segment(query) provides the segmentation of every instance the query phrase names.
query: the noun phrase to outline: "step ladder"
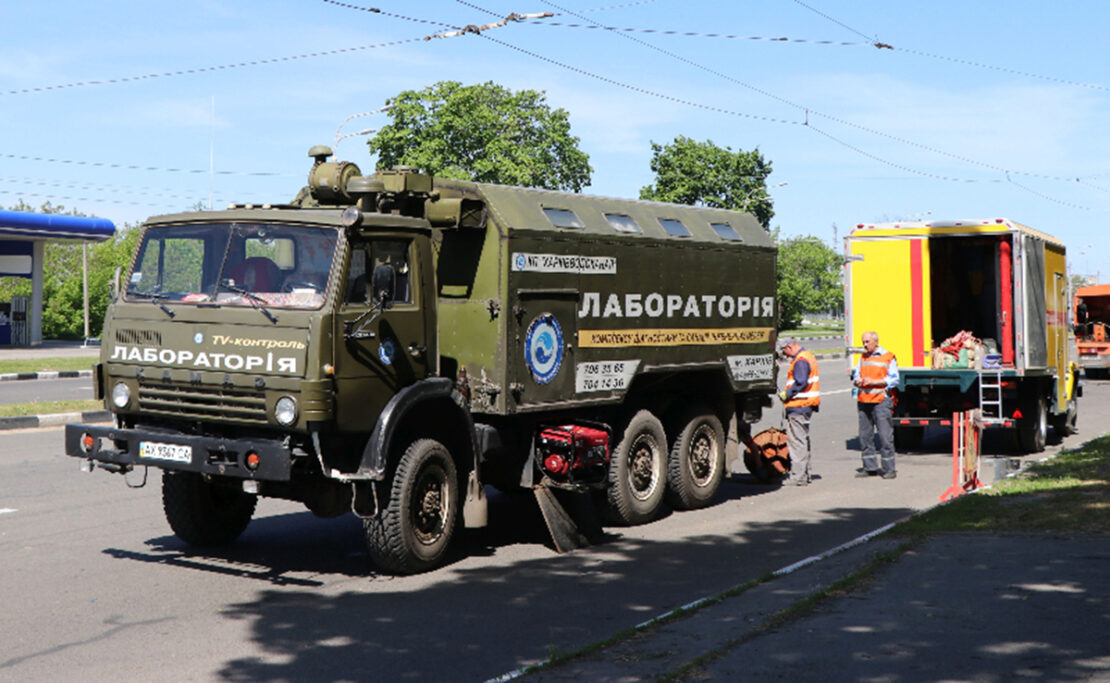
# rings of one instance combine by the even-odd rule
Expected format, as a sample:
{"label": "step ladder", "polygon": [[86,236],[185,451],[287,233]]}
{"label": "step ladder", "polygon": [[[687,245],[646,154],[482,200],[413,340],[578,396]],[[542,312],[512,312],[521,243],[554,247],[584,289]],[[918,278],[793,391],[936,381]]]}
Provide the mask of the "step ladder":
{"label": "step ladder", "polygon": [[1002,406],[1002,369],[979,370],[978,388],[979,392],[979,406],[983,424],[997,424],[1006,421]]}

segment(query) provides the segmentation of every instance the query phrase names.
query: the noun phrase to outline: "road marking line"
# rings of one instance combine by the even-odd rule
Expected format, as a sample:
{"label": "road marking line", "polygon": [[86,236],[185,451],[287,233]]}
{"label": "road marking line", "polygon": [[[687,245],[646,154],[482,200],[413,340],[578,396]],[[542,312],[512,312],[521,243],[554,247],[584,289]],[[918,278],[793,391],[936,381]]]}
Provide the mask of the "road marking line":
{"label": "road marking line", "polygon": [[6,508],[0,508],[0,514],[17,512],[17,510],[16,509]]}

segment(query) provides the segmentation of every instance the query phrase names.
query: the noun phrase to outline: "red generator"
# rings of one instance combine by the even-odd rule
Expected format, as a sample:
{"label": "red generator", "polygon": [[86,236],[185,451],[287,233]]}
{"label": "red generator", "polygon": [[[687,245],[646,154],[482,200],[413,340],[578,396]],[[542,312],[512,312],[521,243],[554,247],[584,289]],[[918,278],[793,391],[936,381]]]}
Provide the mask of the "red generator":
{"label": "red generator", "polygon": [[541,469],[555,481],[584,484],[598,484],[605,481],[609,455],[610,433],[605,429],[580,425],[569,424],[542,428],[538,436],[538,452]]}

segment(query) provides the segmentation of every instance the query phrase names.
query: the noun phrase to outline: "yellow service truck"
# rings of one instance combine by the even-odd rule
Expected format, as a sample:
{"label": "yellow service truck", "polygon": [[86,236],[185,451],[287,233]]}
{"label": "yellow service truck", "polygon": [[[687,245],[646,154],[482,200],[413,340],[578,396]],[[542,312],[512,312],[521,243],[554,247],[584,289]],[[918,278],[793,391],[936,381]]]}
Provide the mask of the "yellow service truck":
{"label": "yellow service truck", "polygon": [[846,239],[846,343],[857,344],[863,331],[877,331],[881,346],[895,353],[901,376],[895,411],[895,437],[901,449],[918,447],[926,425],[945,423],[957,412],[979,409],[984,425],[1015,430],[1019,449],[1027,453],[1043,451],[1049,424],[1062,436],[1075,430],[1079,391],[1077,365],[1069,350],[1068,289],[1064,244],[1054,237],[1006,219],[859,224]]}

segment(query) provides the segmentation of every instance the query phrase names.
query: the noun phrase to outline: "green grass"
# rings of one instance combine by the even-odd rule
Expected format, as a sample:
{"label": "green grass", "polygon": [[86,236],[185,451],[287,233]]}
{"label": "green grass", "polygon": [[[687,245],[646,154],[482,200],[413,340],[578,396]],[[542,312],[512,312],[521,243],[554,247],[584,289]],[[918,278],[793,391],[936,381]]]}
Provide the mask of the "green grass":
{"label": "green grass", "polygon": [[843,325],[838,326],[828,325],[816,325],[788,330],[783,330],[778,334],[781,336],[792,336],[802,338],[817,336],[844,335],[844,329]]}
{"label": "green grass", "polygon": [[35,415],[43,415],[56,413],[79,412],[104,409],[103,402],[95,399],[75,399],[73,400],[47,401],[38,402],[0,405],[0,417],[9,417]]}
{"label": "green grass", "polygon": [[1054,460],[1032,466],[1019,477],[998,482],[990,489],[971,496],[962,496],[950,503],[917,516],[893,529],[890,533],[909,535],[977,531],[1004,532],[1046,532],[1101,533],[1110,532],[1110,435],[1087,443],[1077,450],[1062,451]]}
{"label": "green grass", "polygon": [[24,358],[0,360],[0,374],[37,372],[44,371],[57,371],[90,370],[97,359],[96,357],[87,357]]}

